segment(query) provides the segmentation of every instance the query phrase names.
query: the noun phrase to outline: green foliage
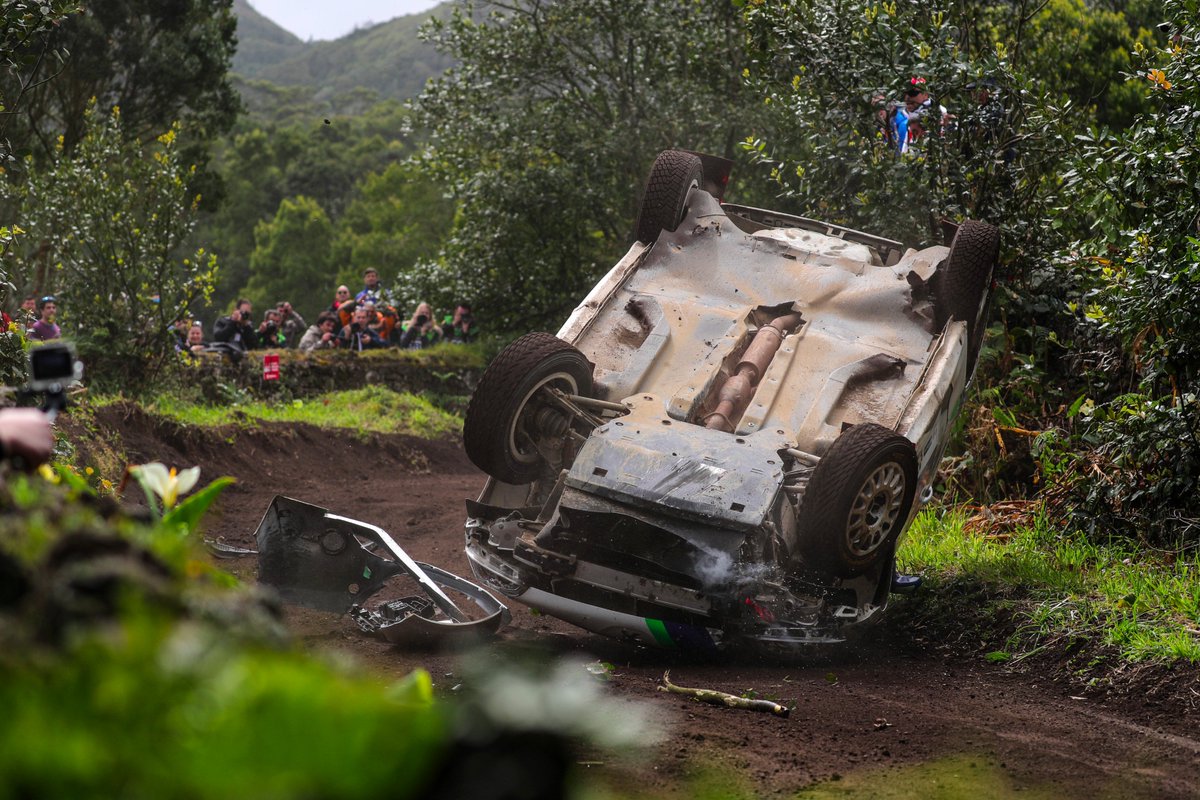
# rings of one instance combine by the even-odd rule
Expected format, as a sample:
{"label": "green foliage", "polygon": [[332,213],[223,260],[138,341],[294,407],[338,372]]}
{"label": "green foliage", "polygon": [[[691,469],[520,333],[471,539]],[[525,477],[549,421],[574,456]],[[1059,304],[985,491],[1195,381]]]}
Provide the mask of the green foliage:
{"label": "green foliage", "polygon": [[[72,14],[79,13],[80,5],[70,0],[55,0],[32,2],[6,2],[0,9],[0,176],[16,163],[8,133],[10,124],[19,111],[28,87],[35,85],[67,55],[63,48],[52,43],[54,28]],[[0,385],[13,386],[21,384],[25,376],[25,349],[23,336],[16,331],[0,330]],[[7,219],[12,209],[0,206],[4,214],[0,221],[0,304],[7,306],[7,301],[14,291],[5,257],[24,231],[16,221]]]}
{"label": "green foliage", "polygon": [[1200,641],[1193,627],[1200,614],[1200,561],[1195,558],[1158,558],[1119,541],[1099,544],[1087,533],[1063,531],[1059,524],[1041,515],[1030,516],[1001,533],[984,533],[993,526],[968,525],[960,511],[938,516],[927,511],[918,517],[897,556],[906,571],[924,571],[932,582],[933,595],[939,595],[943,585],[953,583],[959,590],[946,595],[961,600],[963,586],[972,585],[984,590],[989,608],[1002,601],[1017,613],[1017,632],[1005,646],[1010,661],[1028,656],[1035,650],[1063,640],[1085,640],[1095,648],[1110,646],[1126,661],[1200,663]]}
{"label": "green foliage", "polygon": [[424,177],[412,165],[390,164],[381,172],[368,175],[364,178],[340,223],[336,247],[337,263],[342,267],[335,280],[355,288],[361,284],[363,271],[370,266],[376,269],[384,286],[394,286],[400,277],[409,273],[417,263],[435,258],[454,218],[454,206],[438,186]]}
{"label": "green foliage", "polygon": [[1133,57],[1135,50],[1153,45],[1153,35],[1122,11],[1105,9],[1085,0],[1050,0],[1029,21],[1027,34],[1023,36],[1022,50],[1013,56],[1025,72],[1055,82],[1056,87],[1069,98],[1073,105],[1091,111],[1097,124],[1116,129],[1130,125],[1138,114],[1148,110],[1147,95],[1139,84],[1126,78],[1134,67]]}
{"label": "green foliage", "polygon": [[7,136],[9,125],[19,110],[29,88],[37,85],[66,56],[65,47],[52,41],[55,28],[71,15],[79,12],[82,6],[73,0],[16,0],[0,6],[0,167],[6,167],[13,159],[12,146]]}
{"label": "green foliage", "polygon": [[198,200],[186,186],[193,172],[181,160],[176,128],[160,136],[154,145],[144,147],[124,135],[122,114],[115,109],[107,118],[92,111],[87,117],[87,132],[72,154],[60,148],[54,161],[43,168],[32,165],[24,183],[0,185],[4,198],[18,206],[27,229],[18,251],[11,253],[11,273],[19,285],[58,296],[62,324],[95,380],[133,386],[153,379],[165,361],[173,357],[173,344],[168,332],[173,322],[209,296],[216,276],[216,258],[200,249],[188,258],[177,255],[191,229]]}
{"label": "green foliage", "polygon": [[460,208],[442,256],[401,277],[399,292],[409,302],[422,298],[443,305],[460,297],[476,302],[476,313],[504,331],[553,326],[628,246],[646,173],[658,152],[673,146],[730,154],[758,108],[740,84],[742,27],[736,10],[726,3],[572,0],[558,3],[518,2],[498,7],[485,17],[468,4],[446,21],[432,21],[424,35],[461,63],[430,83],[416,103],[417,124],[430,128],[430,143],[419,163],[448,184]]}
{"label": "green foliage", "polygon": [[641,715],[624,704],[609,704],[582,664],[560,660],[553,668],[500,665],[493,656],[464,665],[464,688],[451,703],[435,701],[432,677],[421,669],[391,686],[365,673],[343,656],[313,656],[285,642],[277,606],[254,588],[242,587],[202,559],[196,537],[179,537],[173,525],[138,523],[102,502],[89,501],[73,482],[55,486],[38,478],[19,477],[0,487],[0,564],[5,580],[0,599],[0,703],[6,711],[0,730],[0,797],[378,798],[477,796],[472,781],[501,782],[507,795],[536,784],[555,796],[576,796],[578,775],[572,775],[573,743],[625,748],[654,740]]}
{"label": "green foliage", "polygon": [[333,229],[328,217],[317,202],[308,197],[298,196],[294,200],[284,199],[272,221],[259,223],[255,230],[256,246],[250,264],[250,278],[244,293],[258,308],[271,308],[278,301],[287,299],[306,319],[315,319],[317,313],[326,307],[323,296],[312,291],[312,287],[328,283],[330,275],[334,273],[332,258]]}
{"label": "green foliage", "polygon": [[226,75],[234,48],[236,20],[231,11],[232,0],[178,0],[169,4],[154,0],[111,0],[85,5],[83,13],[65,19],[55,29],[49,45],[70,53],[50,79],[27,85],[19,113],[21,149],[55,160],[60,147],[70,154],[87,134],[89,104],[95,102],[100,108],[121,107],[125,120],[124,135],[149,142],[177,121],[188,131],[189,141],[200,142],[211,139],[229,129],[240,106]]}
{"label": "green foliage", "polygon": [[1194,44],[1200,36],[1200,9],[1194,0],[1168,0],[1163,7],[1172,25],[1170,41],[1160,48],[1139,48],[1139,84],[1151,97],[1151,111],[1125,130],[1112,133],[1101,131],[1077,138],[1077,154],[1065,175],[1066,189],[1074,199],[1074,212],[1090,223],[1090,230],[1063,255],[1089,280],[1089,303],[1083,310],[1096,335],[1121,348],[1109,361],[1121,368],[1130,393],[1092,396],[1096,412],[1081,416],[1091,461],[1099,466],[1091,476],[1071,483],[1083,514],[1101,529],[1112,526],[1173,545],[1181,538],[1194,546],[1200,539],[1194,520],[1200,513],[1200,499],[1195,490],[1200,475],[1200,404],[1200,250],[1196,212],[1200,200],[1200,54]]}
{"label": "green foliage", "polygon": [[0,554],[8,583],[0,611],[0,700],[7,712],[0,730],[0,797],[165,796],[212,797],[250,796],[301,797],[413,796],[448,741],[445,713],[431,703],[427,676],[415,675],[407,684],[391,688],[283,647],[277,612],[252,589],[240,588],[201,559],[197,539],[177,537],[173,526],[140,524],[63,486],[22,478],[9,483],[0,515]]}
{"label": "green foliage", "polygon": [[[374,237],[363,252],[366,259],[388,254],[401,235],[373,228],[373,219],[388,225],[397,218],[377,211],[357,212],[352,226],[341,232],[341,217],[359,197],[359,188],[370,177],[404,158],[412,149],[399,132],[408,114],[395,102],[373,104],[359,116],[322,118],[321,112],[309,109],[299,112],[300,122],[248,127],[224,147],[213,160],[224,181],[223,203],[215,213],[203,216],[195,238],[210,245],[225,265],[213,301],[218,308],[225,308],[248,287],[256,245],[255,230],[259,224],[273,221],[285,199],[295,204],[301,196],[316,201],[334,228],[332,240],[337,244],[331,257],[343,260],[338,264],[326,263],[326,271],[298,295],[270,298],[270,303],[287,298],[310,319],[301,300],[329,300],[337,283],[339,266],[361,278],[361,267],[343,261],[353,256],[362,236]],[[422,235],[434,236],[435,223],[424,223],[444,206],[436,201],[427,209],[416,204],[439,195],[426,178],[410,172],[401,190],[398,178],[372,179],[375,198],[363,201],[369,208],[397,203],[419,217],[412,223]],[[403,265],[381,264],[382,274],[394,274]],[[386,195],[393,190],[402,192],[397,199]],[[424,246],[436,247],[437,239]]]}
{"label": "green foliage", "polygon": [[[758,160],[772,166],[772,178],[808,214],[891,236],[909,243],[941,241],[941,219],[983,218],[1006,227],[1004,241],[1008,250],[1042,252],[1046,206],[1054,197],[1052,176],[1059,160],[1057,135],[1080,120],[1057,85],[1023,69],[1017,56],[1030,38],[1013,17],[1020,12],[1005,4],[983,10],[948,1],[923,4],[819,0],[798,5],[746,4],[750,34],[748,78],[774,115],[776,135],[751,137],[743,146]],[[914,79],[922,79],[934,102],[923,125],[928,130],[901,158],[885,136],[888,104],[898,100]],[[985,103],[974,85],[985,80],[995,82]]]}
{"label": "green foliage", "polygon": [[414,797],[445,739],[444,724],[434,706],[392,697],[385,687],[293,654],[230,648],[212,629],[174,629],[147,621],[127,626],[124,640],[84,642],[61,660],[48,665],[8,667],[0,694],[8,710],[0,766],[7,776],[0,797],[181,796],[201,798],[248,797]]}

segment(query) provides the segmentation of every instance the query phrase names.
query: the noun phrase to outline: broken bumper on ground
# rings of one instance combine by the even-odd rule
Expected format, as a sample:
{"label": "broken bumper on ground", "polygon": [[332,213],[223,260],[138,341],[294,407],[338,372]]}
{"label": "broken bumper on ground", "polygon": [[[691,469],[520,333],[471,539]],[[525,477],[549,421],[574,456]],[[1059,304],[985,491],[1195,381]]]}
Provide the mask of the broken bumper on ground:
{"label": "broken bumper on ground", "polygon": [[[272,586],[286,602],[321,610],[350,614],[364,631],[378,634],[393,644],[432,645],[491,636],[511,620],[508,608],[480,586],[438,568],[415,561],[380,527],[331,513],[322,508],[278,495],[268,508],[256,532],[261,583]],[[425,595],[388,600],[371,611],[363,605],[395,576],[407,576],[418,584]],[[475,606],[471,614],[459,607],[445,590],[455,591]]]}

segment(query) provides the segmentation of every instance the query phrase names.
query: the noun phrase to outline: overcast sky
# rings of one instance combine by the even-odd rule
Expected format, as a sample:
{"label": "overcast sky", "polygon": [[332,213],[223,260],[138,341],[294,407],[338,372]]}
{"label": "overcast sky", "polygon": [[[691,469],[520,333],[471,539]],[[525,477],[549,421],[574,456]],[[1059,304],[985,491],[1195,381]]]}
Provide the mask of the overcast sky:
{"label": "overcast sky", "polygon": [[396,17],[425,11],[437,5],[441,0],[248,0],[253,8],[280,26],[304,40],[336,39],[359,27],[388,21]]}

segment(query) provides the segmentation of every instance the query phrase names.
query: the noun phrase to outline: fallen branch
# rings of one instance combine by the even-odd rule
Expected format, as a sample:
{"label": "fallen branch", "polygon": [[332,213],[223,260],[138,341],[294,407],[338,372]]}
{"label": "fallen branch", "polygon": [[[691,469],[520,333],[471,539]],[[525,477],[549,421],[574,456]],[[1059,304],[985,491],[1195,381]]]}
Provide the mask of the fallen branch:
{"label": "fallen branch", "polygon": [[657,687],[659,691],[674,693],[693,697],[703,702],[734,708],[770,713],[785,718],[789,716],[790,709],[772,701],[750,699],[714,690],[689,688],[675,685],[669,682],[669,670],[663,674],[661,685]]}

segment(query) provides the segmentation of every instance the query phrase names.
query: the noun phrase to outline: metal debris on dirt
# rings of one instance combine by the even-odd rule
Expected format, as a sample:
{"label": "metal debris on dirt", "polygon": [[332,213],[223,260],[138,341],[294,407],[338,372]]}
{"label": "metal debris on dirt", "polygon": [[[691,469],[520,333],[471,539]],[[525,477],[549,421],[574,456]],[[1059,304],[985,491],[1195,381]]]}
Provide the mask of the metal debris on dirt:
{"label": "metal debris on dirt", "polygon": [[874,730],[884,730],[895,726],[882,717],[879,717],[874,720],[873,725]]}
{"label": "metal debris on dirt", "polygon": [[663,675],[661,685],[657,687],[659,691],[685,695],[710,704],[753,711],[766,712],[786,719],[790,713],[790,709],[772,701],[747,698],[715,690],[682,687],[671,683],[669,679],[669,669]]}

